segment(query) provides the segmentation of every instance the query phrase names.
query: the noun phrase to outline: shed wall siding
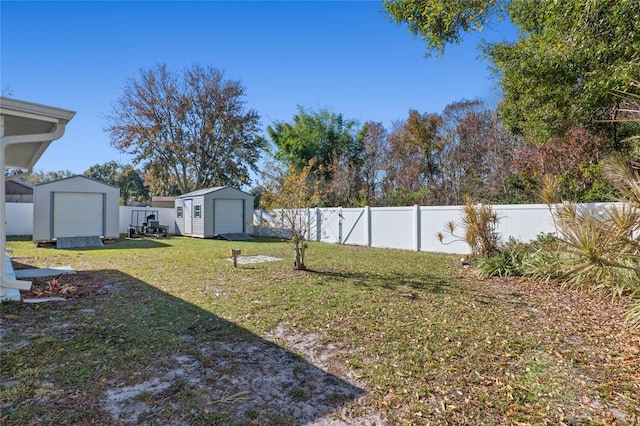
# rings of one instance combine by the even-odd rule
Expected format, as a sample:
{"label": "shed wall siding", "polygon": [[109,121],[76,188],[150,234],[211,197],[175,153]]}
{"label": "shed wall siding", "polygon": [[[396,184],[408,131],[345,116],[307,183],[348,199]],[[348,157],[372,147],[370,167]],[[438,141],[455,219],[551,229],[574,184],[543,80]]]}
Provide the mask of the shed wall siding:
{"label": "shed wall siding", "polygon": [[[192,219],[193,226],[193,230],[192,235],[202,237],[208,236],[205,234],[204,209],[205,196],[197,196],[192,198],[193,199],[192,214],[194,216]],[[196,206],[200,206],[200,217],[196,219],[195,214]]]}
{"label": "shed wall siding", "polygon": [[[213,237],[218,233],[215,229],[215,199],[229,199],[244,200],[244,229],[246,233],[253,234],[253,226],[251,226],[253,218],[253,196],[237,189],[233,188],[227,187],[199,195],[189,196],[184,196],[176,198],[175,206],[182,206],[185,199],[192,199],[194,212],[196,204],[201,206],[201,218],[193,218],[193,223],[192,236],[207,238]],[[184,230],[184,218],[180,218],[176,217],[176,234],[185,235]]]}
{"label": "shed wall siding", "polygon": [[52,207],[53,193],[58,192],[88,192],[105,194],[105,238],[119,238],[119,189],[105,184],[81,177],[76,178],[69,178],[58,181],[38,185],[34,188],[33,241],[51,241],[52,219]]}
{"label": "shed wall siding", "polygon": [[[175,231],[176,235],[183,235],[184,233],[184,223],[185,225],[184,216],[184,203],[183,199],[176,199],[175,202]],[[177,213],[178,207],[181,207],[183,211],[182,217],[180,217]]]}

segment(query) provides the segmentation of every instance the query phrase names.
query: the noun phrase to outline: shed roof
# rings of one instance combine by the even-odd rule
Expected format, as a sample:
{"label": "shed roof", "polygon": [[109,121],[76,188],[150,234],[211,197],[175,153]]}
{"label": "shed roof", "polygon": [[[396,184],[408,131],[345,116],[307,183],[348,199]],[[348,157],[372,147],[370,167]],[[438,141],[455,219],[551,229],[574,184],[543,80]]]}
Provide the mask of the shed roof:
{"label": "shed roof", "polygon": [[183,198],[187,198],[204,195],[215,192],[225,189],[230,189],[242,193],[246,195],[253,196],[253,195],[239,189],[229,186],[219,186],[217,187],[207,188],[194,191],[175,197],[178,199]]}
{"label": "shed roof", "polygon": [[32,190],[35,185],[35,184],[23,178],[17,178],[19,179],[9,180],[8,179],[7,184],[13,184],[21,186],[30,190]]}
{"label": "shed roof", "polygon": [[106,183],[99,180],[93,179],[83,175],[76,175],[68,177],[52,181],[45,182],[36,184],[35,186],[39,187],[54,183],[56,183],[72,179],[77,179],[79,178],[84,179],[103,185],[108,186],[112,188],[119,189],[119,187],[112,185]]}

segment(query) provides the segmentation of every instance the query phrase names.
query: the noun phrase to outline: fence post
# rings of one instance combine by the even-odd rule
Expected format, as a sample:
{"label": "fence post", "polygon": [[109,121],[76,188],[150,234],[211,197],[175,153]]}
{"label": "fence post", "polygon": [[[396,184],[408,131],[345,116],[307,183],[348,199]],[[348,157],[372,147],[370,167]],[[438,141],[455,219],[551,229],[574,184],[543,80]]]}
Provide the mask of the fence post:
{"label": "fence post", "polygon": [[321,211],[319,207],[315,207],[316,221],[316,240],[317,242],[321,242],[321,236],[322,238],[321,232],[322,228],[321,219]]}
{"label": "fence post", "polygon": [[371,247],[372,242],[371,233],[371,210],[369,206],[365,206],[364,209],[364,216],[365,238],[365,243],[367,247]]}
{"label": "fence post", "polygon": [[414,230],[413,237],[414,239],[413,244],[415,251],[420,251],[421,241],[420,242],[421,236],[421,222],[420,205],[414,205],[414,209],[413,213],[414,219],[413,221],[414,225]]}
{"label": "fence post", "polygon": [[342,207],[339,207],[338,218],[339,222],[338,225],[338,244],[342,244],[342,236],[343,218]]}

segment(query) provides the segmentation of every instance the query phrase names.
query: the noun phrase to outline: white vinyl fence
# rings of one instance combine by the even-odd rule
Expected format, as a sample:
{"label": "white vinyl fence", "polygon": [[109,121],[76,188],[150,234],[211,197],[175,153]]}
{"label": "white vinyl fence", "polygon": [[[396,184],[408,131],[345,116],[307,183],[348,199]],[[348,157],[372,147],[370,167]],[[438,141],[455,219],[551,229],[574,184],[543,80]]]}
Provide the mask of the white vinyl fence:
{"label": "white vinyl fence", "polygon": [[[453,238],[445,232],[447,223],[451,221],[461,224],[464,213],[464,206],[412,206],[405,207],[323,208],[311,209],[306,212],[310,225],[310,239],[321,242],[413,250],[418,251],[469,254],[471,250],[466,243]],[[499,218],[497,230],[503,243],[511,237],[524,243],[533,240],[540,234],[556,233],[552,216],[548,206],[544,204],[527,205],[494,205],[493,208]],[[254,212],[255,234],[261,236],[286,236],[277,220],[277,213],[258,210]],[[614,203],[581,204],[583,208],[599,211],[615,205]],[[445,234],[444,244],[437,239],[438,232]],[[459,225],[456,234],[463,235],[464,229]]]}
{"label": "white vinyl fence", "polygon": [[[33,231],[33,203],[6,203],[6,232],[7,236],[32,235]],[[169,233],[174,233],[175,225],[175,209],[169,208],[141,207],[120,206],[119,215],[119,233],[126,234],[129,226],[132,220],[132,211],[140,211],[140,217],[145,217],[153,211],[157,211],[161,225],[169,225]]]}
{"label": "white vinyl fence", "polygon": [[[466,243],[454,239],[447,235],[445,231],[447,222],[452,221],[460,224],[463,216],[463,206],[412,206],[408,207],[320,208],[306,210],[310,239],[319,242],[412,250],[418,251],[467,254],[471,251]],[[555,233],[555,228],[552,216],[547,205],[542,204],[528,205],[494,205],[493,209],[498,214],[499,220],[497,229],[502,241],[506,241],[511,237],[524,242],[532,240],[542,233]],[[33,203],[6,203],[7,235],[31,235],[33,226]],[[125,234],[132,219],[132,209],[145,212],[158,211],[160,224],[169,226],[170,233],[175,233],[175,208],[149,208],[121,206],[119,227],[120,233]],[[286,237],[286,231],[277,221],[277,214],[257,209],[254,213],[254,236]],[[581,204],[583,208],[598,211],[614,206],[615,203]],[[439,231],[445,233],[445,244],[441,243],[436,236]],[[464,231],[461,226],[458,230],[461,235]]]}
{"label": "white vinyl fence", "polygon": [[6,203],[6,227],[5,227],[7,235],[32,235],[33,231],[33,203]]}

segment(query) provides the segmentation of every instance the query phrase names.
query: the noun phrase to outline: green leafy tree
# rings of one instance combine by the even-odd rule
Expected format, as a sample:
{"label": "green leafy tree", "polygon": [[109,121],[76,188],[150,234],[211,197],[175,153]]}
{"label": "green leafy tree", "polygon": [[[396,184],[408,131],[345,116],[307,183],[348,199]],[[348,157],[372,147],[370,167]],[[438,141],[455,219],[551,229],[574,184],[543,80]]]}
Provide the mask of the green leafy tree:
{"label": "green leafy tree", "polygon": [[145,185],[144,178],[141,172],[130,165],[122,165],[115,161],[110,161],[102,164],[96,164],[90,167],[83,175],[120,188],[120,192],[121,200],[124,205],[128,205],[135,201],[144,201],[149,199],[149,190]]}
{"label": "green leafy tree", "polygon": [[337,114],[324,109],[317,112],[309,111],[299,106],[298,113],[293,118],[292,122],[277,122],[267,128],[268,135],[277,149],[275,157],[299,171],[308,165],[310,161],[314,158],[314,170],[320,169],[329,170],[336,159],[345,156],[350,160],[356,159],[361,151],[362,147],[357,136],[357,122],[353,120],[345,120],[341,114]]}
{"label": "green leafy tree", "polygon": [[92,166],[84,172],[84,175],[88,177],[105,183],[114,186],[118,186],[118,175],[122,167],[121,165],[115,161],[111,161],[101,164],[96,164]]}
{"label": "green leafy tree", "polygon": [[606,121],[616,115],[618,99],[610,93],[627,89],[632,79],[640,75],[640,9],[636,0],[605,1],[599,0],[570,1],[492,0],[475,0],[446,2],[434,0],[388,0],[383,3],[392,20],[408,23],[410,31],[422,36],[430,49],[442,52],[447,44],[461,41],[464,32],[478,30],[493,19],[507,17],[520,29],[518,41],[512,43],[504,42],[486,45],[483,50],[493,63],[504,98],[498,110],[510,131],[544,143],[553,136],[562,135],[574,125],[594,129],[603,128],[609,132],[614,150],[622,150],[621,142],[626,135],[619,133],[622,128],[615,120]]}
{"label": "green leafy tree", "polygon": [[130,204],[134,201],[145,201],[149,200],[149,189],[145,184],[143,176],[141,172],[130,165],[123,165],[121,168],[117,176],[117,185],[120,189],[121,198],[125,204]]}
{"label": "green leafy tree", "polygon": [[62,179],[74,176],[74,173],[68,170],[63,170],[61,171],[38,171],[31,174],[26,177],[27,180],[34,183],[43,183]]}
{"label": "green leafy tree", "polygon": [[440,0],[383,0],[383,4],[390,19],[397,23],[406,23],[410,32],[416,36],[420,36],[427,44],[428,51],[427,55],[436,50],[440,56],[444,54],[446,45],[453,43],[457,44],[462,41],[463,33],[473,30],[480,30],[498,15],[502,16],[506,1],[486,0],[444,1]]}
{"label": "green leafy tree", "polygon": [[175,184],[183,193],[213,185],[240,185],[250,183],[250,170],[257,171],[257,163],[265,146],[265,140],[258,133],[260,129],[259,115],[255,110],[247,109],[244,101],[245,90],[239,82],[225,79],[223,72],[214,68],[195,65],[179,74],[169,71],[166,65],[159,65],[152,69],[141,70],[139,78],[130,80],[124,88],[123,94],[107,118],[108,123],[105,129],[110,135],[112,144],[121,151],[133,155],[133,164],[141,164],[152,179],[162,179],[155,186],[168,188]]}

